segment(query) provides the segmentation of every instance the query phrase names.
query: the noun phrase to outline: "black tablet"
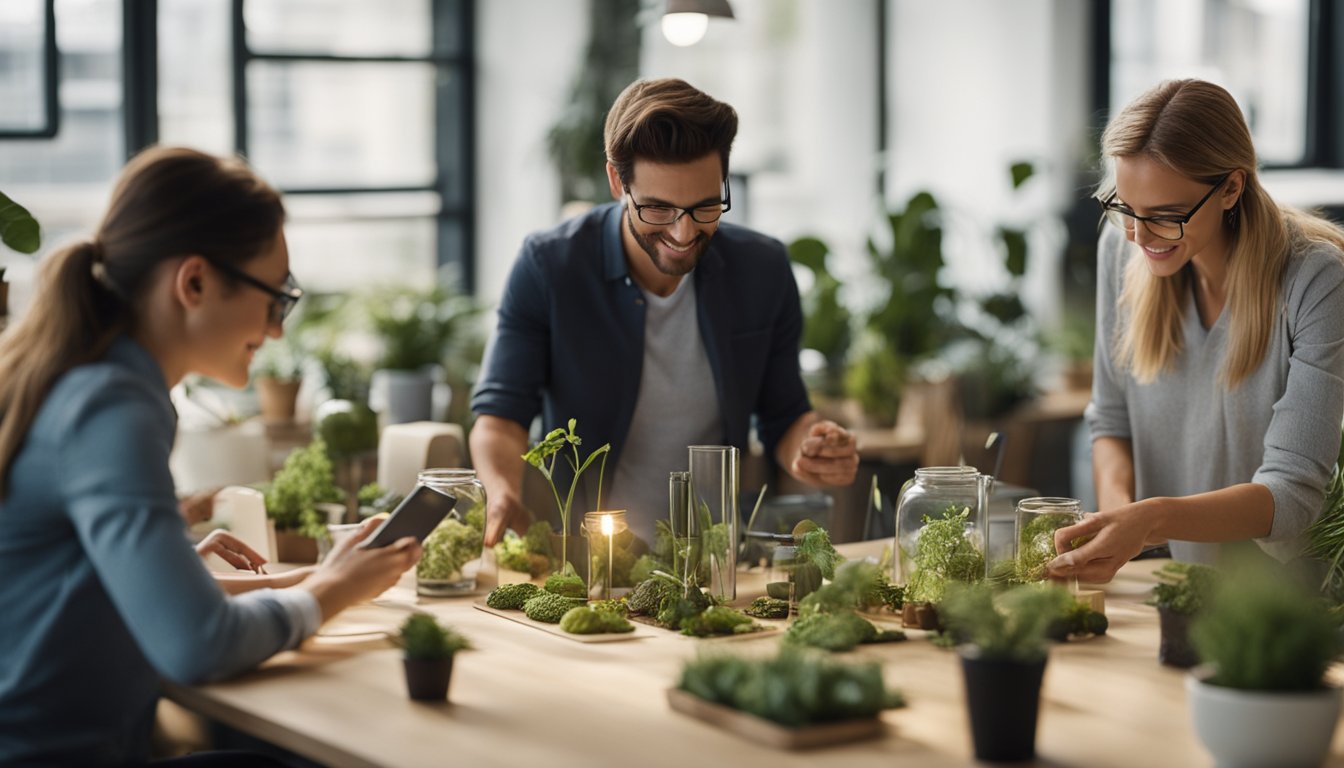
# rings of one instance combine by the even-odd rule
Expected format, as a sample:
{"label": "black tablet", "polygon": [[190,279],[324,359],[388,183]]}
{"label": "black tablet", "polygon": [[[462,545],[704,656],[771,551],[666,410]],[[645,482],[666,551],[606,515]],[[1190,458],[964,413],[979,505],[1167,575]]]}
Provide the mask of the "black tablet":
{"label": "black tablet", "polygon": [[411,536],[422,542],[455,506],[457,498],[451,494],[434,490],[426,486],[419,486],[401,502],[391,514],[361,545],[366,548],[377,548],[387,546],[404,537]]}

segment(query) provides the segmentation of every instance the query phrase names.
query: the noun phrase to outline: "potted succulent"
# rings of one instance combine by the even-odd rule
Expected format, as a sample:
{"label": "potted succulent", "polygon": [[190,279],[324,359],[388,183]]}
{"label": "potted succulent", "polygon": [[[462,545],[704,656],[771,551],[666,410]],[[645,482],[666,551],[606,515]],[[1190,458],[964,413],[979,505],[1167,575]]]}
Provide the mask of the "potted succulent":
{"label": "potted succulent", "polygon": [[292,452],[265,491],[266,512],[276,527],[277,558],[283,562],[315,562],[318,554],[317,540],[328,538],[327,524],[332,521],[320,505],[326,503],[336,503],[342,500],[341,494],[335,486],[332,463],[326,452],[325,443],[320,439]]}
{"label": "potted succulent", "polygon": [[471,648],[469,641],[451,629],[440,625],[432,615],[417,612],[408,617],[401,626],[398,642],[404,653],[403,663],[408,693],[411,699],[421,701],[446,701],[450,683],[454,656],[459,651]]}
{"label": "potted succulent", "polygon": [[262,418],[266,424],[288,424],[295,420],[297,398],[302,382],[303,357],[298,348],[288,337],[262,345],[253,362],[252,371]]}
{"label": "potted succulent", "polygon": [[1213,595],[1219,581],[1219,573],[1211,567],[1193,563],[1169,562],[1153,574],[1159,580],[1148,603],[1158,608],[1160,632],[1159,663],[1180,668],[1189,668],[1199,663],[1199,657],[1189,638],[1189,627],[1192,621],[1205,607]]}
{"label": "potted succulent", "polygon": [[1205,664],[1191,672],[1185,683],[1196,733],[1219,765],[1318,766],[1326,761],[1341,708],[1341,688],[1325,683],[1326,670],[1341,651],[1339,627],[1322,601],[1280,575],[1249,568],[1232,576],[1191,628],[1191,636]]}
{"label": "potted succulent", "polygon": [[961,658],[975,758],[988,761],[1016,761],[1034,758],[1040,691],[1047,659],[1047,630],[1068,605],[1069,595],[1061,588],[1049,584],[1023,585],[1001,593],[997,599],[989,585],[953,586],[940,607],[941,616],[955,637],[965,640],[957,649]]}
{"label": "potted succulent", "polygon": [[[548,433],[545,438],[521,457],[543,474],[552,490],[560,520],[560,564],[556,570],[565,574],[578,575],[570,559],[570,546],[569,525],[574,497],[581,476],[597,459],[601,458],[597,488],[595,510],[601,510],[601,488],[605,471],[606,457],[610,449],[610,443],[598,447],[585,458],[580,457],[579,448],[582,441],[575,431],[576,419],[569,419],[567,428],[557,428]],[[567,445],[572,450],[572,456],[565,456],[572,473],[568,492],[562,500],[554,478],[557,461]],[[576,558],[586,563],[586,555],[578,557],[579,553],[575,552]]]}

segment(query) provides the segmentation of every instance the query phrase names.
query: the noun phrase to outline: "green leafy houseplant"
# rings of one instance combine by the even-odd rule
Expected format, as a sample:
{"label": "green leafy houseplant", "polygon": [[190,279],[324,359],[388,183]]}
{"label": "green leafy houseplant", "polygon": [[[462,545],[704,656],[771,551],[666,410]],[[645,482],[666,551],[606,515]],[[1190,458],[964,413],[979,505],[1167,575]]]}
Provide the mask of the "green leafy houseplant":
{"label": "green leafy houseplant", "polygon": [[905,706],[901,693],[886,688],[879,664],[874,662],[854,663],[835,662],[815,653],[783,645],[775,657],[752,659],[723,655],[703,655],[683,666],[678,688],[701,699],[740,710],[788,727],[873,717],[886,709]]}
{"label": "green leafy houseplant", "polygon": [[1181,562],[1169,562],[1153,573],[1158,582],[1148,603],[1158,608],[1160,625],[1159,660],[1164,665],[1187,668],[1199,663],[1198,653],[1188,637],[1191,620],[1206,608],[1219,586],[1221,574],[1210,566]]}
{"label": "green leafy houseplant", "polygon": [[457,652],[471,648],[469,641],[453,630],[443,626],[431,615],[417,612],[408,617],[402,625],[396,641],[402,647],[404,655],[403,664],[409,697],[415,700],[440,701],[446,699],[451,676],[453,658]]}
{"label": "green leafy houseplant", "polygon": [[[576,419],[569,419],[567,428],[557,428],[548,433],[544,439],[522,456],[524,460],[541,472],[551,488],[560,518],[561,530],[561,569],[569,573],[576,573],[568,558],[569,523],[574,496],[581,476],[597,458],[601,458],[597,490],[596,509],[601,509],[601,489],[605,471],[606,457],[610,449],[610,444],[605,444],[590,453],[586,459],[580,456],[579,450],[582,440],[575,431]],[[554,479],[557,461],[566,446],[571,449],[572,455],[564,455],[572,470],[572,476],[568,491],[562,500]]]}
{"label": "green leafy houseplant", "polygon": [[803,297],[804,324],[802,347],[820,352],[826,360],[825,372],[818,388],[824,395],[835,397],[842,393],[845,367],[852,335],[852,315],[841,299],[841,282],[828,270],[827,259],[830,249],[825,243],[814,237],[803,237],[789,244],[788,251],[791,262],[810,271],[813,277],[812,286]]}
{"label": "green leafy houseplant", "polygon": [[957,584],[950,587],[940,607],[940,614],[953,635],[976,649],[980,658],[1030,662],[1038,661],[1046,655],[1050,625],[1070,609],[1073,601],[1065,589],[1049,584],[1034,584],[1015,587],[996,596],[992,588],[984,584],[970,585]]}
{"label": "green leafy houseplant", "polygon": [[273,519],[278,530],[295,532],[307,537],[316,539],[328,537],[325,518],[316,508],[317,503],[341,501],[341,494],[334,484],[332,464],[322,440],[318,439],[306,446],[292,452],[265,492],[266,513]]}
{"label": "green leafy houseplant", "polygon": [[[28,210],[0,191],[0,241],[10,248],[20,253],[31,254],[37,251],[41,243],[41,235],[40,226]],[[0,279],[4,275],[0,271]]]}

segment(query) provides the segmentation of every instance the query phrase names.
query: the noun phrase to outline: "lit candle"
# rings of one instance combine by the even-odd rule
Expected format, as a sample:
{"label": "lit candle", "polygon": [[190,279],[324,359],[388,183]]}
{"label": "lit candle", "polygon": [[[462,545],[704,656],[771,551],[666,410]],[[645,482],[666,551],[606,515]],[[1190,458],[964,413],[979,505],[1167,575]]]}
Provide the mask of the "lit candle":
{"label": "lit candle", "polygon": [[612,568],[614,549],[614,522],[611,514],[601,515],[600,522],[601,533],[608,538],[609,549],[608,564],[608,572],[605,585],[604,594],[604,599],[610,599],[612,596]]}

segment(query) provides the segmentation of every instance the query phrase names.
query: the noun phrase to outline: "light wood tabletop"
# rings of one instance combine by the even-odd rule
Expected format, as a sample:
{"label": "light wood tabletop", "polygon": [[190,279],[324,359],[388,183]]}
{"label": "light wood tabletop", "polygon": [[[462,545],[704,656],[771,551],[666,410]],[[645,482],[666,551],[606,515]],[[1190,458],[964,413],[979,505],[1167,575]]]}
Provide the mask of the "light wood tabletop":
{"label": "light wood tabletop", "polygon": [[[359,606],[336,618],[298,651],[280,654],[255,671],[232,681],[193,687],[166,684],[164,694],[184,707],[331,766],[610,766],[762,765],[939,766],[973,763],[958,656],[913,632],[907,642],[864,647],[837,657],[882,661],[886,683],[904,692],[909,706],[884,713],[885,738],[806,752],[776,751],[669,710],[664,690],[676,683],[682,663],[701,651],[767,655],[779,645],[779,633],[727,640],[694,640],[657,629],[625,642],[579,643],[474,608],[472,598],[416,599],[410,577],[374,605]],[[1125,565],[1116,581],[1105,587],[1110,630],[1105,637],[1053,646],[1046,672],[1037,742],[1039,764],[1055,766],[1196,766],[1212,764],[1191,729],[1181,672],[1157,664],[1158,627],[1155,609],[1144,606],[1156,560]],[[400,652],[379,632],[394,632],[412,603],[467,635],[478,648],[455,657],[449,704],[413,703],[406,695]],[[761,575],[740,574],[739,598],[764,591]],[[883,541],[839,546],[850,557],[880,552]],[[1330,765],[1344,765],[1344,733],[1337,732]]]}

